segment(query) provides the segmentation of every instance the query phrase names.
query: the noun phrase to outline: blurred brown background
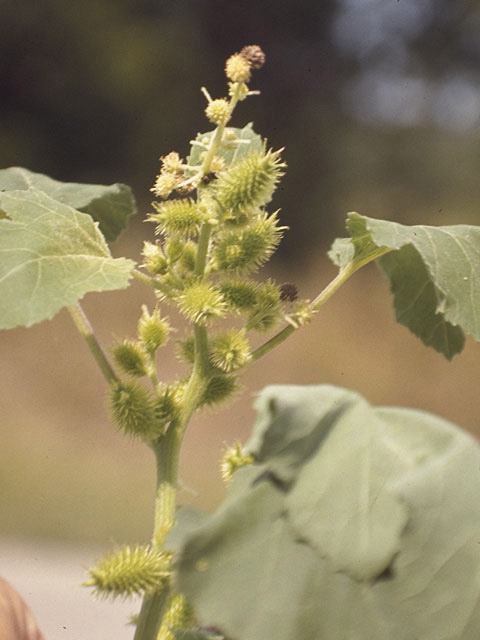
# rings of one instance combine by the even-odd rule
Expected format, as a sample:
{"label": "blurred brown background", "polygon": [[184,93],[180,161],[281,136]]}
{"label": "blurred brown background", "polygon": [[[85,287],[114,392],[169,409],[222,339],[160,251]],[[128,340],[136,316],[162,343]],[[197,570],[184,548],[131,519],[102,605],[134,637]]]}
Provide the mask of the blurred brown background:
{"label": "blurred brown background", "polygon": [[[335,274],[324,254],[336,235],[342,235],[347,210],[408,223],[442,224],[479,223],[480,9],[477,2],[437,0],[296,0],[254,2],[127,0],[3,1],[0,6],[0,167],[20,165],[65,181],[132,184],[140,212],[112,251],[138,260],[144,234],[151,238],[152,227],[143,224],[160,155],[174,149],[184,154],[197,131],[208,130],[200,86],[205,85],[215,98],[225,94],[224,59],[245,44],[260,44],[267,53],[267,66],[255,74],[252,86],[263,93],[238,106],[234,124],[240,126],[251,120],[273,147],[285,146],[289,171],[274,199],[283,223],[292,227],[267,272],[282,281],[296,281],[302,297],[313,297]],[[103,380],[65,311],[52,321],[0,334],[0,535],[25,535],[97,542],[148,539],[151,530],[154,471],[150,451],[115,432],[106,413]],[[311,326],[301,331],[244,375],[245,391],[227,409],[202,412],[189,431],[182,461],[182,500],[211,510],[223,494],[218,468],[221,447],[238,437],[247,438],[254,415],[251,406],[254,394],[268,383],[331,383],[358,390],[374,404],[407,405],[432,411],[478,434],[480,347],[469,341],[464,352],[449,363],[395,323],[387,284],[373,265],[360,272],[335,296]],[[104,345],[110,345],[113,336],[134,335],[140,303],[151,294],[136,283],[128,291],[86,296],[85,307]],[[159,367],[167,380],[176,366],[171,350]]]}

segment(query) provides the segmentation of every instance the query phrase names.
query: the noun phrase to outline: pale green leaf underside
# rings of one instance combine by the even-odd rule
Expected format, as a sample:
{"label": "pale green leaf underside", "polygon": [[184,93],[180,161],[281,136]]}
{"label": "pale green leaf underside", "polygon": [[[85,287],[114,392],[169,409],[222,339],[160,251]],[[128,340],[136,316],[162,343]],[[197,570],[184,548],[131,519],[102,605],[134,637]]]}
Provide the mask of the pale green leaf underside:
{"label": "pale green leaf underside", "polygon": [[477,640],[480,626],[480,500],[480,448],[472,438],[444,420],[419,411],[372,407],[356,393],[329,386],[296,387],[272,386],[262,392],[257,402],[258,418],[248,447],[257,457],[259,464],[236,472],[227,500],[212,517],[188,535],[179,563],[179,586],[193,602],[202,624],[211,624],[237,640],[268,638],[279,640],[343,640],[350,637],[356,640],[413,640]]}
{"label": "pale green leaf underside", "polygon": [[[251,122],[241,129],[230,127],[226,129],[226,133],[232,138],[232,144],[219,150],[218,155],[223,158],[227,167],[237,162],[242,157],[255,151],[259,152],[263,149],[263,144],[261,136],[255,133]],[[197,144],[193,144],[187,161],[189,165],[194,166],[200,165],[202,161],[202,155],[206,149]],[[195,141],[208,144],[215,131],[197,134]],[[242,143],[233,142],[233,140],[242,140]]]}
{"label": "pale green leaf underside", "polygon": [[90,214],[94,220],[99,222],[100,229],[108,242],[113,241],[126,226],[128,217],[135,213],[135,201],[130,188],[126,185],[119,183],[107,186],[92,184],[68,183],[60,182],[40,173],[35,173],[20,167],[11,167],[7,169],[0,170],[0,191],[23,190],[33,187],[45,193],[61,203],[66,204],[81,212]]}
{"label": "pale green leaf underside", "polygon": [[126,287],[135,265],[130,259],[113,259],[97,225],[91,217],[53,199],[44,193],[32,187],[27,190],[0,193],[0,208],[9,216],[0,220],[0,328],[7,329],[21,325],[28,326],[52,317],[64,306],[72,305],[88,292],[118,289]]}
{"label": "pale green leaf underside", "polygon": [[480,227],[461,225],[437,227],[423,225],[407,226],[388,221],[369,218],[352,212],[348,217],[347,226],[352,238],[336,240],[329,254],[332,260],[341,267],[352,261],[361,261],[382,247],[392,250],[377,260],[389,279],[394,299],[397,320],[406,326],[424,342],[449,358],[462,350],[465,340],[463,331],[471,334],[476,340],[480,340]]}

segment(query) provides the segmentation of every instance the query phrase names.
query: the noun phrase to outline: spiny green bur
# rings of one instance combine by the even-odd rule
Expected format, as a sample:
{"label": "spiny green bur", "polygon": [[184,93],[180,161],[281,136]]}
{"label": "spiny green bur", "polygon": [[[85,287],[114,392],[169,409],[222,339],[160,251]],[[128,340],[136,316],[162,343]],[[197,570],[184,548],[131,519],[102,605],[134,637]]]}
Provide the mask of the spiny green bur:
{"label": "spiny green bur", "polygon": [[169,555],[148,547],[139,545],[132,547],[126,546],[110,552],[94,567],[89,570],[90,578],[83,584],[93,588],[96,594],[105,597],[126,597],[159,591],[165,587],[165,582],[170,577],[171,560]]}

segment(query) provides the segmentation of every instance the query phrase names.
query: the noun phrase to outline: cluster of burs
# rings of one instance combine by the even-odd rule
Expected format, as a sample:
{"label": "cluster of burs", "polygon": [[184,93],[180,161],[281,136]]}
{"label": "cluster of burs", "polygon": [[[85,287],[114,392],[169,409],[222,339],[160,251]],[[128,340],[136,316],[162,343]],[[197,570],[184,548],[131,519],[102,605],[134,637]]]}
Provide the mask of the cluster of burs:
{"label": "cluster of burs", "polygon": [[[307,305],[293,301],[297,295],[293,286],[279,285],[270,279],[260,282],[252,277],[274,252],[285,228],[279,225],[277,212],[269,213],[265,209],[285,168],[278,151],[269,150],[263,140],[248,125],[242,129],[227,127],[236,104],[255,92],[248,89],[251,72],[263,64],[264,54],[258,46],[249,46],[227,59],[228,98],[212,99],[206,90],[202,89],[207,99],[206,116],[216,127],[212,132],[198,135],[192,143],[190,155],[185,162],[175,151],[161,158],[161,169],[152,190],[158,198],[148,219],[156,225],[157,243],[145,242],[143,253],[144,267],[160,301],[176,306],[189,323],[186,338],[178,340],[178,356],[192,367],[195,362],[195,327],[205,327],[204,335],[208,335],[208,371],[202,371],[210,380],[198,404],[216,404],[230,395],[236,388],[236,372],[253,359],[248,333],[269,331],[282,321],[301,324],[305,318]],[[149,376],[155,392],[152,397],[137,383],[117,383],[112,390],[113,419],[127,432],[148,439],[159,435],[179,409],[188,376],[170,384],[158,382],[154,359],[156,350],[165,344],[170,334],[170,325],[157,308],[151,313],[144,306],[136,340],[126,340],[116,345],[113,351],[116,362],[124,372],[134,377]],[[234,317],[235,328],[225,328],[225,319]]]}

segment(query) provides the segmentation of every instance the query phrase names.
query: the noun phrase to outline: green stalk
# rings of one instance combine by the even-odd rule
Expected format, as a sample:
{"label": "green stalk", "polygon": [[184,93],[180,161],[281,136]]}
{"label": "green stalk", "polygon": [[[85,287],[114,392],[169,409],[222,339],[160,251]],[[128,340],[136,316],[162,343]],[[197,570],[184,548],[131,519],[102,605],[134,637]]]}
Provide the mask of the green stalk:
{"label": "green stalk", "polygon": [[[218,125],[215,131],[201,166],[201,171],[203,175],[207,174],[210,170],[210,166],[215,155],[220,147],[223,135],[227,122],[225,122]],[[231,115],[240,98],[241,92],[241,83],[239,83],[236,88],[234,93],[230,100],[230,115]]]}
{"label": "green stalk", "polygon": [[[179,454],[182,437],[182,432],[178,423],[172,422],[166,434],[156,442],[153,448],[156,459],[157,476],[156,489],[154,529],[152,544],[162,549],[167,532],[172,528],[175,522],[176,490]],[[166,586],[162,591],[145,596],[137,622],[134,640],[156,640],[168,602],[170,595],[170,589]]]}
{"label": "green stalk", "polygon": [[119,380],[116,374],[94,334],[93,329],[85,313],[78,302],[76,305],[67,307],[69,313],[76,327],[84,339],[87,345],[98,365],[108,383],[110,384]]}
{"label": "green stalk", "polygon": [[[195,325],[196,356],[192,371],[179,412],[179,417],[171,423],[165,435],[159,439],[153,447],[156,458],[157,474],[153,544],[162,549],[166,536],[175,523],[177,480],[180,450],[183,436],[208,382],[208,372],[209,368],[206,327]],[[170,591],[167,587],[162,592],[145,596],[139,616],[134,640],[156,640],[167,607]]]}

